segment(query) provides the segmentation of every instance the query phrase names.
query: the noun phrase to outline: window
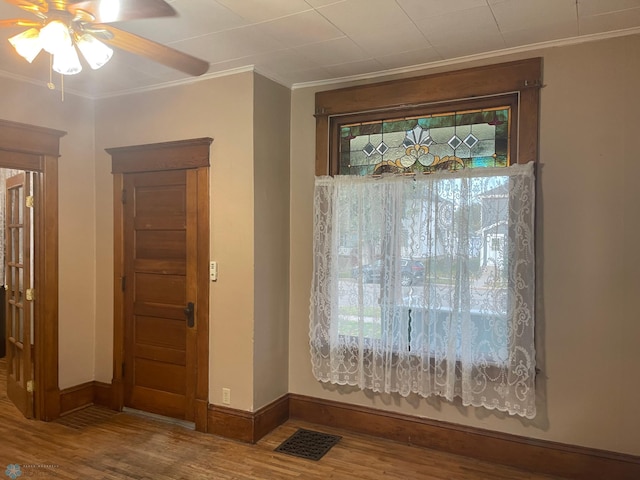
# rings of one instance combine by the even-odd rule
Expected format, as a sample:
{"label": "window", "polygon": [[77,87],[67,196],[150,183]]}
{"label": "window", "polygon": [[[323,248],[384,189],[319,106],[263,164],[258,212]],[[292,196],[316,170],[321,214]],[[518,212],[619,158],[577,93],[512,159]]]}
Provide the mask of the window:
{"label": "window", "polygon": [[[360,175],[390,173],[432,173],[443,169],[456,170],[463,168],[500,167],[509,165],[511,157],[509,135],[513,111],[518,111],[514,96],[504,96],[471,104],[482,107],[456,111],[446,110],[440,113],[433,113],[434,108],[425,108],[423,113],[416,115],[415,110],[393,112],[394,118],[383,118],[390,112],[382,112],[382,118],[378,119],[371,115],[347,115],[335,120],[335,129],[339,134],[338,149],[339,165],[337,175]],[[470,102],[465,102],[465,106],[469,107]]]}
{"label": "window", "polygon": [[[329,132],[328,169],[334,176],[317,176],[314,200],[314,267],[310,328],[312,369],[319,380],[405,395],[461,397],[463,404],[494,408],[531,418],[535,415],[534,288],[533,222],[535,190],[532,163],[516,164],[523,156],[518,141],[537,137],[537,131],[525,134],[516,126],[533,124],[522,113],[530,114],[531,102],[522,102],[532,89],[515,92],[501,92],[476,100],[425,102],[373,109],[364,101],[367,112],[345,112],[339,115],[318,115],[318,133]],[[402,85],[382,84],[377,93],[403,90]],[[422,87],[441,80],[424,77]],[[342,98],[339,91],[328,99]],[[474,73],[486,76],[486,68]],[[469,70],[460,74],[467,79]]]}

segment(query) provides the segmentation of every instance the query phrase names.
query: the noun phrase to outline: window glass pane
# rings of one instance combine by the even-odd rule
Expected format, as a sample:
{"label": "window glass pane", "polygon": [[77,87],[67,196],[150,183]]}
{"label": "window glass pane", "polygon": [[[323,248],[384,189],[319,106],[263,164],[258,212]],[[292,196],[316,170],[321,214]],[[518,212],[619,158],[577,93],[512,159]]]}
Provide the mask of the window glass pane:
{"label": "window glass pane", "polygon": [[463,168],[500,167],[509,165],[509,128],[511,117],[511,107],[505,106],[496,108],[420,116],[408,118],[381,120],[363,123],[344,124],[340,128],[339,156],[340,162],[339,175],[362,175],[388,173],[398,173],[431,172],[444,169],[457,170]]}

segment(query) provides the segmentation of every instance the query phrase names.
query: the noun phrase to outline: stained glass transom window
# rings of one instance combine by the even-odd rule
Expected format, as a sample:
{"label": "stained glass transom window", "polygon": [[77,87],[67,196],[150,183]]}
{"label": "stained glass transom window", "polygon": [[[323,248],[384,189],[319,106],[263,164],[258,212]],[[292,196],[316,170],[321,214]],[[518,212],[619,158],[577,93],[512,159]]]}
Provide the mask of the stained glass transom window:
{"label": "stained glass transom window", "polygon": [[339,175],[362,175],[388,173],[406,173],[431,172],[442,169],[457,170],[463,168],[500,167],[509,165],[509,135],[511,119],[511,107],[505,106],[496,108],[459,112],[453,112],[396,119],[388,119],[340,125],[339,156],[340,160]]}

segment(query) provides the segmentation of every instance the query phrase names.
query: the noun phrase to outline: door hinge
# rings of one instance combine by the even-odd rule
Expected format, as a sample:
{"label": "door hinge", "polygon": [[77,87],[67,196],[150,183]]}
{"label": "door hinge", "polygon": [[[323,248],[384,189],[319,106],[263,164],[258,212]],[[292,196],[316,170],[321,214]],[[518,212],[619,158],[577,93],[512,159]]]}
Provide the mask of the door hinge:
{"label": "door hinge", "polygon": [[33,301],[35,298],[35,289],[27,289],[25,293],[26,300],[29,301]]}
{"label": "door hinge", "polygon": [[34,204],[34,197],[31,195],[27,196],[26,195],[25,201],[26,207],[31,208],[33,208]]}
{"label": "door hinge", "polygon": [[121,193],[121,203],[126,204],[126,190],[123,189]]}
{"label": "door hinge", "polygon": [[28,393],[31,393],[35,391],[35,384],[33,380],[29,380],[26,385],[26,389]]}
{"label": "door hinge", "polygon": [[124,292],[126,288],[126,276],[122,276],[121,279],[121,290]]}

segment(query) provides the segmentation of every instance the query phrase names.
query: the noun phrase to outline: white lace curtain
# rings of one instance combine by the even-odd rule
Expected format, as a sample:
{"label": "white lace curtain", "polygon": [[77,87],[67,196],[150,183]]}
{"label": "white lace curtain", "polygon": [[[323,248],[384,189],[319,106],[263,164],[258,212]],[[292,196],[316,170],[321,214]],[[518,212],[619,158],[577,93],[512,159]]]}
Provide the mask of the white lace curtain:
{"label": "white lace curtain", "polygon": [[471,169],[412,177],[402,176],[364,177],[352,176],[316,177],[314,200],[314,266],[311,297],[310,342],[313,373],[317,380],[406,396],[413,393],[423,396],[461,397],[463,405],[483,406],[530,418],[535,417],[534,282],[534,178],[533,163],[502,168]]}

